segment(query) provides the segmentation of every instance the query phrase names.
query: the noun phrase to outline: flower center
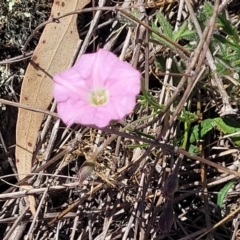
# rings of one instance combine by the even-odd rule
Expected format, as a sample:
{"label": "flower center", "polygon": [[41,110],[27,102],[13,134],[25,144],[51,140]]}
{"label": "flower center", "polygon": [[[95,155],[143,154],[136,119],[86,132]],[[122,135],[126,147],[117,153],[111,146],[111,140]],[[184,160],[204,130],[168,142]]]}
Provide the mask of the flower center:
{"label": "flower center", "polygon": [[103,105],[107,102],[108,98],[108,91],[104,89],[100,88],[101,89],[95,89],[91,91],[89,98],[91,104],[96,106]]}

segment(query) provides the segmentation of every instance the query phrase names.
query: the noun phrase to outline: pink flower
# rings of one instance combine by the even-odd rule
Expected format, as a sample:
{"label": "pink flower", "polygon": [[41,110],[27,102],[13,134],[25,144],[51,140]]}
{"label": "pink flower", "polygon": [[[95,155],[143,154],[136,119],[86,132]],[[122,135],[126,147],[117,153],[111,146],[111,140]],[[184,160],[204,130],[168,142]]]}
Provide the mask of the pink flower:
{"label": "pink flower", "polygon": [[112,120],[119,120],[123,118],[132,111],[136,103],[136,96],[140,91],[140,79],[141,77],[140,72],[135,69],[129,64],[120,60],[112,52],[101,49],[95,53],[82,55],[74,66],[61,73],[54,76],[54,97],[58,104],[57,106],[57,110],[60,117],[65,124],[70,125],[74,123],[78,123],[84,125],[94,125],[100,128],[106,127],[110,122]]}

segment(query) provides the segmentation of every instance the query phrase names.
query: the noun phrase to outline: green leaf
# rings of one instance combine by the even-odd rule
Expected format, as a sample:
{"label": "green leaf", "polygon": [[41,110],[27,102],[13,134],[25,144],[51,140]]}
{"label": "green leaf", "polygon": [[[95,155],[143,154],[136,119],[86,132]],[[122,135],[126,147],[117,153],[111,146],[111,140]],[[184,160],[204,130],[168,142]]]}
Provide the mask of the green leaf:
{"label": "green leaf", "polygon": [[154,60],[155,65],[159,70],[164,71],[165,71],[166,67],[166,58],[161,55],[157,55],[159,56],[156,56],[155,61]]}
{"label": "green leaf", "polygon": [[234,133],[240,131],[240,122],[237,121],[231,118],[217,118],[213,119],[213,120],[216,126],[219,131],[224,133],[225,134],[229,134]]}
{"label": "green leaf", "polygon": [[127,145],[126,147],[130,149],[141,148],[149,147],[151,145],[146,143],[145,143],[143,144],[139,144]]}
{"label": "green leaf", "polygon": [[207,16],[212,16],[213,12],[213,6],[210,2],[206,2],[204,5],[204,11]]}
{"label": "green leaf", "polygon": [[[219,131],[224,133],[225,134],[229,134],[237,132],[240,132],[240,122],[237,121],[233,119],[229,118],[216,118],[212,120],[214,121],[216,126]],[[232,137],[230,137],[233,142],[237,145],[240,146],[240,133]]]}
{"label": "green leaf", "polygon": [[223,205],[223,202],[227,194],[231,188],[236,182],[237,181],[231,181],[227,183],[219,192],[217,196],[217,204],[221,209]]}
{"label": "green leaf", "polygon": [[229,69],[231,69],[232,65],[231,67],[231,62],[230,62],[222,57],[221,55],[216,55],[216,62],[217,72],[223,75],[230,75],[231,73],[230,74]]}
{"label": "green leaf", "polygon": [[220,23],[223,32],[232,37],[234,42],[237,43],[239,42],[239,38],[238,35],[237,30],[232,24],[226,17],[225,15],[221,14],[218,17],[218,23]]}
{"label": "green leaf", "polygon": [[205,119],[207,120],[203,120],[200,124],[194,126],[190,136],[190,143],[191,143],[195,142],[199,140],[214,127],[215,124],[214,124],[212,119]]}
{"label": "green leaf", "polygon": [[182,34],[181,35],[178,39],[175,40],[181,39],[185,39],[188,40],[192,38],[193,36],[194,38],[195,32],[191,30],[187,30]]}
{"label": "green leaf", "polygon": [[[155,33],[151,33],[151,35],[152,39],[163,44],[164,45],[168,46],[172,48],[173,48],[173,45],[166,40],[160,37],[156,34]],[[163,33],[160,28],[158,28],[156,24],[153,22],[152,23],[152,28],[157,31],[163,34]]]}
{"label": "green leaf", "polygon": [[[225,34],[231,37],[234,42],[238,44],[239,41],[239,37],[237,32],[237,28],[233,26],[233,25],[230,20],[227,19],[226,14],[223,13],[223,14],[218,15],[216,22],[217,22],[217,25],[221,27],[221,31]],[[205,26],[203,25],[207,23],[206,22],[213,14],[213,6],[211,3],[207,2],[206,4],[205,2],[203,9],[199,12],[198,17],[201,26]]]}
{"label": "green leaf", "polygon": [[211,3],[207,2],[202,6],[204,7],[200,9],[197,18],[198,16],[199,23],[203,31],[204,27],[205,29],[206,21],[212,16],[213,12],[213,7]]}
{"label": "green leaf", "polygon": [[171,25],[165,17],[161,12],[158,12],[156,15],[157,18],[160,25],[162,29],[162,33],[164,34],[171,39],[173,39],[173,29]]}
{"label": "green leaf", "polygon": [[185,21],[182,26],[181,26],[177,32],[173,32],[173,39],[174,41],[178,41],[179,39],[186,38],[190,38],[195,35],[194,31],[188,30],[187,27],[187,21]]}
{"label": "green leaf", "polygon": [[[161,38],[156,34],[152,32],[151,33],[151,37],[155,40],[159,41],[161,39],[163,38]],[[155,23],[156,22],[152,22],[152,23],[151,27],[155,30],[162,33]]]}
{"label": "green leaf", "polygon": [[161,109],[164,107],[162,106],[161,106],[149,92],[142,86],[142,90],[143,96],[142,95],[141,99],[143,102],[143,104],[146,104],[147,103],[153,107],[156,111]]}
{"label": "green leaf", "polygon": [[196,121],[197,119],[198,121],[198,116],[195,114],[185,110],[185,108],[183,108],[181,112],[181,114],[182,115],[178,116],[178,120],[182,121],[183,122],[191,123]]}
{"label": "green leaf", "polygon": [[147,134],[137,130],[131,131],[133,130],[128,130],[131,132],[136,134],[141,137],[145,137],[149,139],[155,140],[155,137],[151,135]]}
{"label": "green leaf", "polygon": [[235,136],[231,137],[231,139],[236,145],[240,146],[240,134],[237,136]]}
{"label": "green leaf", "polygon": [[198,147],[192,144],[190,144],[188,152],[191,154],[196,155],[200,153],[198,152],[200,152]]}
{"label": "green leaf", "polygon": [[239,65],[240,63],[240,59],[236,60],[234,60],[233,63],[233,65]]}
{"label": "green leaf", "polygon": [[185,21],[182,25],[177,32],[173,32],[173,37],[174,41],[175,41],[179,40],[186,30],[187,26],[187,22]]}
{"label": "green leaf", "polygon": [[224,37],[222,35],[218,34],[215,34],[213,35],[216,40],[217,40],[221,43],[233,49],[234,50],[240,51],[238,50],[240,50],[240,46],[237,44],[235,44]]}

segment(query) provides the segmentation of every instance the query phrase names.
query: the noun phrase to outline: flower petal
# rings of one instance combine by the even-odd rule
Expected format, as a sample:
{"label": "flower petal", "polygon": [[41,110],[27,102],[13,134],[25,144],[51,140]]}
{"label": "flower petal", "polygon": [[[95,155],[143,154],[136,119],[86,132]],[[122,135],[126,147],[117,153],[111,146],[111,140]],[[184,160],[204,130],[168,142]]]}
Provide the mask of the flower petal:
{"label": "flower petal", "polygon": [[[94,125],[101,128],[107,126],[111,120],[120,120],[132,111],[136,103],[136,96],[140,91],[141,81],[140,83],[141,74],[129,64],[119,60],[112,52],[101,49],[95,53],[82,55],[74,66],[61,73],[54,76],[54,97],[58,103],[57,109],[60,116],[64,123],[68,124],[77,123],[90,126]],[[105,89],[108,93],[108,98],[103,102],[97,105],[91,104],[90,94],[95,91],[99,91],[99,89]]]}

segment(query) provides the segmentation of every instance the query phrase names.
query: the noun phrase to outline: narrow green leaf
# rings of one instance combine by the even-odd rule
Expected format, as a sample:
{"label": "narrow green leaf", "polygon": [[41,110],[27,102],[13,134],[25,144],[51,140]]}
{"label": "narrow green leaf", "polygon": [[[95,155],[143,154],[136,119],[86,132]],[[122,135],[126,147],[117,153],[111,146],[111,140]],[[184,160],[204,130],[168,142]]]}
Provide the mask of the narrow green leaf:
{"label": "narrow green leaf", "polygon": [[240,64],[240,59],[233,61],[233,65],[235,65],[235,66]]}
{"label": "narrow green leaf", "polygon": [[149,147],[149,144],[145,143],[146,144],[139,144],[127,145],[126,147],[130,149],[141,148]]}
{"label": "narrow green leaf", "polygon": [[227,183],[219,192],[217,196],[217,205],[221,208],[222,208],[224,200],[227,194],[231,188],[235,183],[237,181],[231,181]]}
{"label": "narrow green leaf", "polygon": [[144,103],[147,103],[151,105],[156,111],[161,109],[165,106],[161,106],[151,94],[147,91],[146,90],[144,86],[142,84],[142,93],[144,97],[144,101],[142,97],[141,101],[142,99]]}
{"label": "narrow green leaf", "polygon": [[138,135],[138,136],[145,137],[149,139],[155,140],[155,137],[151,135],[143,133],[143,132],[136,130],[133,131],[129,130],[129,131]]}
{"label": "narrow green leaf", "polygon": [[240,42],[239,41],[239,39],[238,35],[237,30],[232,24],[226,17],[225,15],[221,14],[218,17],[218,19],[221,25],[223,32],[232,37],[233,41],[236,43]]}
{"label": "narrow green leaf", "polygon": [[219,34],[215,34],[213,35],[216,40],[217,40],[221,43],[235,50],[236,50],[240,51],[240,47],[239,45],[232,42],[227,39],[221,35]]}

